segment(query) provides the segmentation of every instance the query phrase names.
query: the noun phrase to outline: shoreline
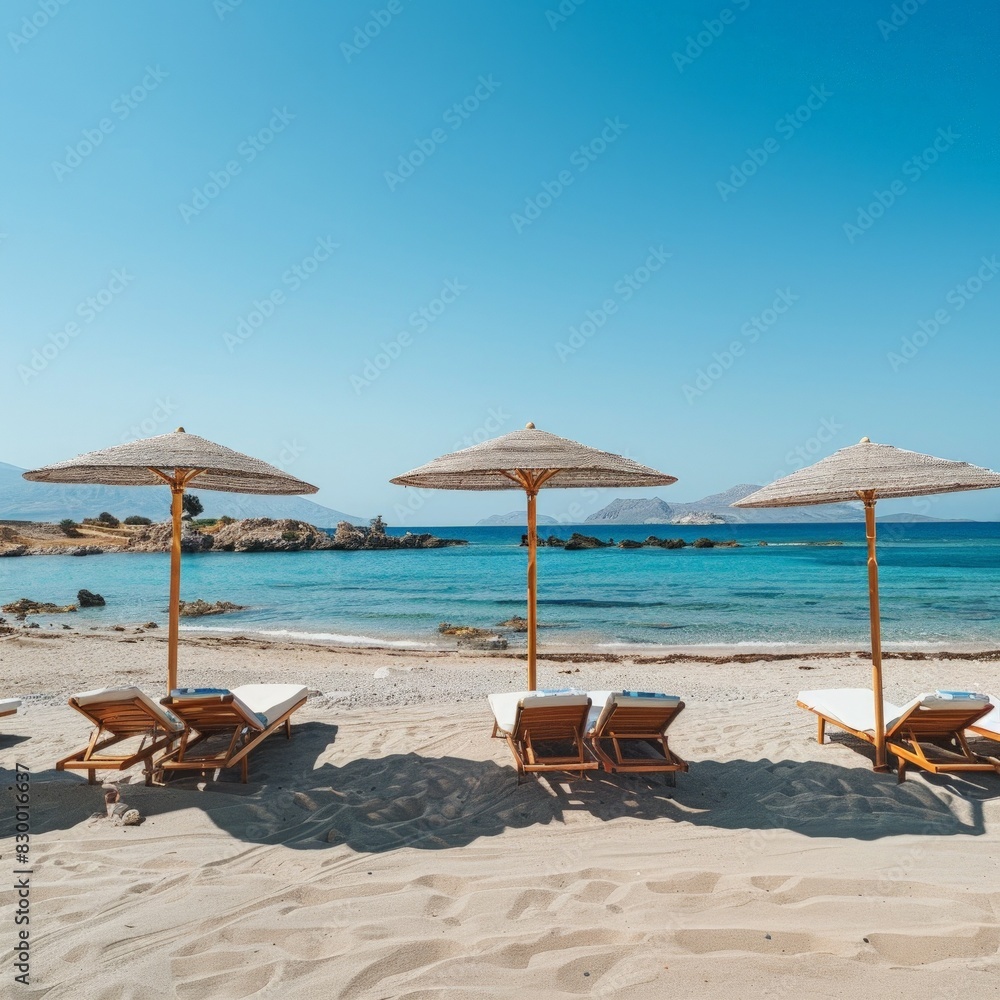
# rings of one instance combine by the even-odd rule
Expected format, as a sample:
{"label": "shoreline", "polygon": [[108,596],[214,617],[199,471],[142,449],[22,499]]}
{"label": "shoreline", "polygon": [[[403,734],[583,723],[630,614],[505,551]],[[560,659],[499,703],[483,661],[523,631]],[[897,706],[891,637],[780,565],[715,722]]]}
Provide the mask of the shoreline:
{"label": "shoreline", "polygon": [[[537,660],[555,662],[630,663],[641,665],[680,663],[750,663],[768,661],[780,662],[800,660],[870,660],[870,650],[856,643],[829,644],[784,642],[768,643],[645,644],[639,643],[546,643],[538,649]],[[427,641],[355,636],[363,641],[352,642],[326,638],[330,633],[317,633],[314,639],[305,631],[277,629],[203,628],[181,625],[179,640],[180,645],[240,646],[250,642],[264,648],[283,650],[322,650],[345,653],[526,661],[526,651],[517,647],[499,651],[466,649]],[[985,644],[950,642],[883,642],[883,660],[924,661],[961,660],[987,663],[1000,661],[1000,648]],[[166,643],[167,633],[165,625],[151,631],[136,622],[116,627],[56,628],[54,623],[28,629],[19,622],[8,635],[0,634],[0,643],[20,638],[74,638],[128,642],[145,641]]]}
{"label": "shoreline", "polygon": [[[640,643],[547,643],[538,649],[538,661],[650,665],[678,663],[727,663],[784,662],[802,660],[870,660],[870,650],[856,643],[830,644],[781,642],[769,643],[644,644]],[[216,647],[239,647],[251,642],[260,648],[280,650],[319,650],[344,653],[445,658],[526,661],[526,651],[517,647],[499,651],[466,649],[427,641],[365,637],[358,643],[327,638],[328,633],[317,633],[314,639],[306,632],[278,629],[203,628],[181,625],[179,644]],[[49,640],[59,638],[166,643],[167,629],[163,625],[152,631],[135,622],[116,627],[56,628],[54,623],[28,629],[19,622],[8,635],[0,634],[0,643],[20,638]],[[902,661],[968,661],[988,663],[1000,661],[1000,648],[982,644],[950,642],[883,643],[883,659]]]}

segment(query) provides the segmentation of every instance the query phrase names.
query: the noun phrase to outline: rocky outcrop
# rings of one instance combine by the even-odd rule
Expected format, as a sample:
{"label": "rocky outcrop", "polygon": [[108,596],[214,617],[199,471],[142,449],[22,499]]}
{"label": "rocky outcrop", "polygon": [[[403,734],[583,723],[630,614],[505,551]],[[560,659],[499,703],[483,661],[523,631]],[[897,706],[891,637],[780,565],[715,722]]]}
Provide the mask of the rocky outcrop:
{"label": "rocky outcrop", "polygon": [[618,547],[624,549],[633,549],[642,548],[644,543],[635,540],[625,539],[618,543]]}
{"label": "rocky outcrop", "polygon": [[[167,521],[147,526],[138,526],[129,539],[125,547],[125,551],[138,552],[169,552],[172,544],[172,524]],[[206,534],[186,524],[182,528],[181,546],[182,552],[190,553],[207,551],[215,546],[215,538],[210,534]]]}
{"label": "rocky outcrop", "polygon": [[[468,544],[464,540],[439,538],[429,533],[388,535],[382,518],[375,518],[369,527],[357,527],[348,521],[340,521],[334,538],[325,530],[305,521],[262,517],[235,521],[227,519],[200,528],[184,523],[180,549],[187,554],[212,551],[233,552],[290,552],[306,550],[405,549],[430,548]],[[0,556],[47,555],[90,555],[108,552],[169,552],[172,544],[172,524],[168,522],[146,525],[130,525],[116,529],[108,541],[96,534],[98,525],[86,529],[94,533],[92,543],[70,546],[62,544],[67,540],[57,525],[26,522],[16,532],[8,526],[0,525]]]}
{"label": "rocky outcrop", "polygon": [[26,598],[22,598],[2,606],[3,611],[14,615],[17,620],[24,620],[28,614],[49,614],[71,612],[77,612],[77,605],[60,606],[50,603],[42,603]]}
{"label": "rocky outcrop", "polygon": [[106,601],[102,595],[93,593],[85,589],[78,590],[77,599],[78,603],[81,608],[88,607],[102,607],[106,606]]}
{"label": "rocky outcrop", "polygon": [[671,539],[668,538],[662,539],[652,535],[647,537],[644,544],[651,547],[661,547],[669,549],[681,548],[686,547],[688,543],[683,538]]}
{"label": "rocky outcrop", "polygon": [[338,523],[330,548],[345,550],[421,549],[442,547],[468,544],[465,540],[439,538],[429,533],[414,534],[408,531],[402,536],[393,536],[386,533],[386,526],[380,517],[375,517],[367,528],[354,525],[344,521]]}
{"label": "rocky outcrop", "polygon": [[[536,544],[540,547],[559,547],[570,550],[611,547],[615,545],[613,538],[605,542],[592,536],[588,536],[575,532],[566,540],[554,535],[544,539],[536,536]],[[520,545],[523,547],[528,545],[528,534],[523,534]]]}
{"label": "rocky outcrop", "polygon": [[489,630],[468,626],[457,626],[447,622],[442,622],[439,626],[439,632],[444,635],[455,637],[459,648],[484,650],[500,650],[508,648],[507,639]]}
{"label": "rocky outcrop", "polygon": [[245,610],[246,606],[242,606],[226,601],[218,601],[210,603],[200,599],[190,602],[180,601],[180,617],[201,617]]}
{"label": "rocky outcrop", "polygon": [[[546,539],[536,535],[536,545],[540,547],[565,547],[567,540],[554,535],[550,535]],[[528,534],[522,534],[520,545],[525,548],[528,544]]]}
{"label": "rocky outcrop", "polygon": [[219,528],[213,534],[215,549],[223,551],[250,552],[288,552],[333,548],[332,540],[326,532],[306,522],[292,519],[253,518],[229,523]]}
{"label": "rocky outcrop", "polygon": [[504,628],[514,632],[527,632],[528,628],[528,624],[525,618],[516,615],[496,626],[499,628]]}
{"label": "rocky outcrop", "polygon": [[574,532],[564,547],[568,551],[611,547],[615,545],[613,538],[605,542],[593,536],[586,536],[580,533]]}

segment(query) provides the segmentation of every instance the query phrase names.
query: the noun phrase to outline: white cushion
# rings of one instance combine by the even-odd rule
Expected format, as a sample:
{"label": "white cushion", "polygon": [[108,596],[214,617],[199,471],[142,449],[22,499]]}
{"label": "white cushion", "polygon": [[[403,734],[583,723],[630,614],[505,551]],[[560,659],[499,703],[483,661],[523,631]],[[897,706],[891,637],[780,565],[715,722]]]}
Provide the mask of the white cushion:
{"label": "white cushion", "polygon": [[[828,689],[812,691],[801,691],[797,699],[808,708],[839,722],[851,729],[874,734],[875,730],[874,709],[874,698],[871,689]],[[883,711],[886,724],[900,716],[905,710],[883,699]]]}
{"label": "white cushion", "polygon": [[[798,700],[807,706],[855,730],[874,734],[875,729],[873,693],[868,689],[831,689],[827,690],[799,692]],[[926,692],[919,695],[901,708],[883,699],[884,727],[888,732],[903,717],[918,707],[928,710],[943,709],[952,711],[957,708],[968,709],[972,712],[990,703],[985,697],[963,697],[959,699],[936,692]]]}
{"label": "white cushion", "polygon": [[549,705],[580,706],[587,704],[589,696],[585,693],[568,693],[550,694],[538,691],[490,694],[488,697],[489,703],[500,730],[510,734],[515,733],[521,707],[524,702],[529,702],[532,707],[543,707]]}
{"label": "white cushion", "polygon": [[1000,739],[1000,700],[995,696],[990,696],[989,701],[993,706],[992,711],[974,724],[976,729],[981,729],[997,734],[997,738]]}
{"label": "white cushion", "polygon": [[132,687],[113,689],[105,688],[74,694],[73,698],[82,708],[91,705],[129,700],[136,698],[143,703],[158,720],[164,729],[175,732],[181,732],[184,728],[183,724],[165,709],[147,696],[138,687]]}
{"label": "white cushion", "polygon": [[595,729],[605,709],[609,709],[613,706],[635,706],[668,708],[676,708],[682,699],[678,696],[664,695],[646,697],[631,693],[627,694],[623,691],[595,691],[589,693],[592,700],[592,706],[588,717],[587,728],[588,733]]}
{"label": "white cushion", "polygon": [[269,725],[279,718],[294,705],[307,697],[308,689],[304,686],[292,684],[249,684],[233,689],[232,694],[253,715],[263,715]]}
{"label": "white cushion", "polygon": [[3,716],[15,713],[22,703],[20,699],[12,698],[0,699],[0,716]]}

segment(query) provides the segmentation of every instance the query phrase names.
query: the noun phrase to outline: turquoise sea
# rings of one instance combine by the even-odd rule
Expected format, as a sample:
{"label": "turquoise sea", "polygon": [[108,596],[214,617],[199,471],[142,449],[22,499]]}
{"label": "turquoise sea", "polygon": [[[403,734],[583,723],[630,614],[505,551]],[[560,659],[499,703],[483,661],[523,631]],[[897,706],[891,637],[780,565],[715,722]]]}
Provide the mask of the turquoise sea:
{"label": "turquoise sea", "polygon": [[[649,535],[740,541],[740,548],[666,550],[657,548],[574,551],[539,549],[539,616],[545,645],[657,646],[795,644],[864,648],[868,632],[866,553],[862,524],[809,525],[584,527],[600,537],[644,539]],[[519,544],[523,528],[426,528],[441,536],[469,539],[469,546],[423,551],[184,555],[182,597],[227,600],[249,606],[247,611],[198,621],[196,629],[262,633],[291,639],[308,637],[332,642],[448,646],[436,632],[439,621],[488,627],[524,610],[526,551]],[[1000,523],[888,524],[879,526],[883,630],[886,647],[1000,647]],[[165,620],[169,557],[158,554],[108,555],[84,557],[53,556],[0,559],[0,604],[22,597],[71,604],[81,587],[104,594],[108,607],[39,620],[43,624],[69,622],[78,628]],[[545,529],[566,538],[574,528]]]}

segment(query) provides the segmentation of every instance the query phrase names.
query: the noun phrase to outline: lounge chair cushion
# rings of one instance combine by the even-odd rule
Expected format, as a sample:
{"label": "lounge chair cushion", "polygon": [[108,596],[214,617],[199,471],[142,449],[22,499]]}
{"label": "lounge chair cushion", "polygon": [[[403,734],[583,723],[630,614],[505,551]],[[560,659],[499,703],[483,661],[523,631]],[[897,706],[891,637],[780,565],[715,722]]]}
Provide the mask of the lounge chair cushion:
{"label": "lounge chair cushion", "polygon": [[677,707],[682,699],[678,696],[647,692],[603,691],[590,692],[592,705],[588,719],[587,728],[588,733],[593,732],[605,711],[609,714],[612,708],[617,705],[628,706]]}
{"label": "lounge chair cushion", "polygon": [[22,703],[20,699],[12,698],[0,699],[0,716],[14,713],[20,707]]}
{"label": "lounge chair cushion", "polygon": [[[874,734],[875,728],[873,692],[869,689],[828,689],[800,692],[797,700],[807,707],[856,731]],[[904,709],[883,699],[883,711],[886,724],[900,716]]]}
{"label": "lounge chair cushion", "polygon": [[249,709],[251,713],[263,718],[266,725],[270,725],[296,704],[308,697],[308,687],[292,684],[246,684],[232,690],[233,695]]}
{"label": "lounge chair cushion", "polygon": [[193,700],[217,697],[221,699],[232,695],[234,701],[248,715],[256,719],[262,729],[268,726],[296,703],[307,697],[308,689],[303,686],[291,684],[247,684],[232,690],[220,688],[198,688],[176,689],[171,692],[171,697],[180,700],[189,699]]}
{"label": "lounge chair cushion", "polygon": [[535,707],[543,707],[547,705],[586,705],[588,698],[587,693],[571,693],[549,694],[545,692],[532,691],[490,694],[488,700],[499,729],[505,733],[514,734],[516,729],[522,703],[528,703]]}
{"label": "lounge chair cushion", "polygon": [[107,688],[78,693],[72,696],[79,706],[83,708],[99,704],[137,699],[157,718],[160,724],[166,731],[181,733],[184,728],[183,723],[163,707],[157,704],[138,688],[132,687],[113,689]]}
{"label": "lounge chair cushion", "polygon": [[[874,734],[875,730],[873,694],[869,689],[832,689],[827,690],[799,692],[798,700],[809,708],[814,710],[857,731]],[[987,696],[961,692],[962,697],[956,698],[954,692],[924,692],[902,707],[883,699],[883,708],[885,728],[889,732],[900,719],[918,707],[930,710],[965,708],[974,711],[989,704]]]}
{"label": "lounge chair cushion", "polygon": [[993,707],[992,711],[974,724],[976,730],[984,730],[994,734],[1000,739],[1000,699],[995,696],[989,696],[989,700]]}

